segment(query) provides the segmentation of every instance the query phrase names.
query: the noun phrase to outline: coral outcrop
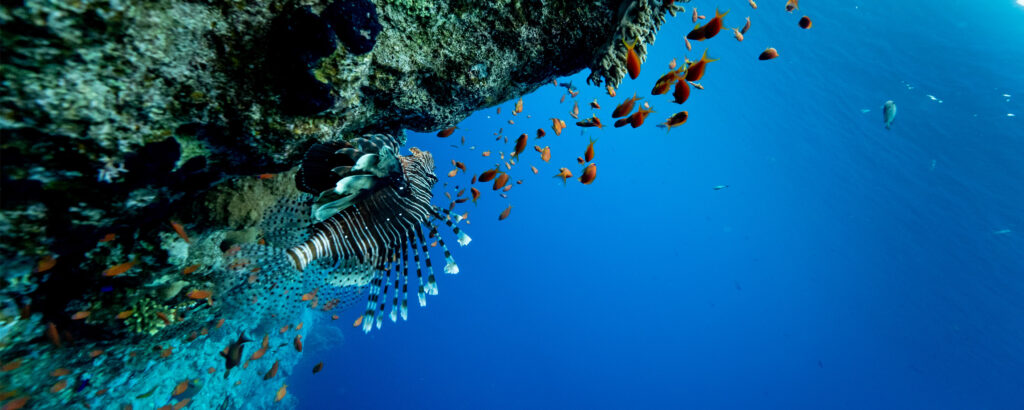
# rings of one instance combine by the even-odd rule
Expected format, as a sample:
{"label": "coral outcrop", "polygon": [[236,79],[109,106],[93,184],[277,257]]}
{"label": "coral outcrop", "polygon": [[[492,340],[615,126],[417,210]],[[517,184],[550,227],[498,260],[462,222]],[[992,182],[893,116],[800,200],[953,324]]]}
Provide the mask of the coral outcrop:
{"label": "coral outcrop", "polygon": [[[128,403],[162,405],[186,398],[235,408],[252,390],[229,388],[236,380],[259,387],[256,372],[237,371],[225,380],[219,352],[244,331],[253,339],[276,333],[275,347],[287,343],[278,328],[305,321],[307,333],[314,320],[300,317],[248,318],[243,310],[221,310],[217,274],[228,270],[239,245],[264,240],[258,227],[266,211],[278,198],[295,194],[294,169],[310,145],[375,133],[402,135],[402,129],[426,131],[454,125],[474,111],[523,95],[558,77],[591,68],[591,82],[617,84],[624,74],[622,38],[653,42],[657,28],[680,6],[661,0],[611,0],[592,2],[525,0],[342,0],[74,1],[28,0],[0,2],[0,272],[5,283],[0,294],[0,361],[8,371],[0,372],[0,385],[31,397],[30,406],[45,408],[80,403],[102,408]],[[278,348],[282,374],[288,374],[299,353]],[[193,378],[184,396],[170,397],[174,383]],[[72,370],[67,376],[47,376],[61,365]],[[208,300],[193,297],[202,289],[215,292]],[[66,379],[68,387],[49,393],[56,381]],[[261,375],[269,364],[255,361]]]}

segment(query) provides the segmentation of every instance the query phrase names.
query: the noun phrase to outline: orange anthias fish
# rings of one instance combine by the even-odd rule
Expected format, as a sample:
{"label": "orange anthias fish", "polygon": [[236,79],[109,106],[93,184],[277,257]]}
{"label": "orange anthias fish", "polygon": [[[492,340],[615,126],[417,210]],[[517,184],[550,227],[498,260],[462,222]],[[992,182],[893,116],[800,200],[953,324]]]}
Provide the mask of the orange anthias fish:
{"label": "orange anthias fish", "polygon": [[56,265],[57,261],[52,255],[46,255],[39,260],[35,269],[35,273],[39,273],[47,271],[51,269]]}
{"label": "orange anthias fish", "polygon": [[674,58],[670,61],[669,65],[669,69],[671,70],[673,70],[676,68],[677,64],[676,58]]}
{"label": "orange anthias fish", "polygon": [[807,16],[803,16],[799,21],[798,23],[799,27],[803,28],[804,29],[808,29],[812,27],[812,23],[811,19]]}
{"label": "orange anthias fish", "polygon": [[523,101],[521,97],[520,97],[516,103],[514,108],[513,115],[517,115],[523,111]]}
{"label": "orange anthias fish", "polygon": [[116,318],[119,319],[125,319],[129,317],[135,312],[132,308],[131,310],[129,310],[123,311],[117,314]]}
{"label": "orange anthias fish", "polygon": [[113,241],[116,237],[117,236],[113,233],[108,233],[98,241],[101,243]]}
{"label": "orange anthias fish", "polygon": [[770,47],[764,51],[760,54],[758,59],[761,60],[770,60],[778,57],[779,55],[776,49]]}
{"label": "orange anthias fish", "polygon": [[541,159],[545,162],[549,162],[551,155],[550,147],[549,146],[545,146],[541,151]]}
{"label": "orange anthias fish", "polygon": [[634,49],[640,38],[635,38],[632,44],[628,43],[623,39],[622,41],[626,48],[626,62],[625,62],[628,73],[631,79],[635,79],[639,76],[641,65],[639,58]]}
{"label": "orange anthias fish", "polygon": [[721,13],[716,9],[715,17],[708,21],[704,26],[704,39],[710,39],[717,35],[720,31],[723,26],[723,18],[730,12]]}
{"label": "orange anthias fish", "polygon": [[65,376],[71,373],[70,369],[64,368],[58,368],[49,373],[51,377],[58,377]]}
{"label": "orange anthias fish", "polygon": [[685,103],[690,95],[690,89],[688,84],[685,78],[677,80],[673,94],[674,99],[673,102],[676,103],[681,104]]}
{"label": "orange anthias fish", "polygon": [[363,316],[361,315],[357,317],[357,318],[353,323],[353,327],[357,327],[361,325],[362,323]]}
{"label": "orange anthias fish", "polygon": [[12,361],[4,364],[0,369],[4,372],[6,372],[18,369],[21,365],[23,360],[22,358],[18,358],[18,359]]}
{"label": "orange anthias fish", "polygon": [[748,16],[746,19],[746,22],[744,26],[740,31],[741,34],[745,34],[749,29],[751,24],[750,18]]}
{"label": "orange anthias fish", "polygon": [[316,374],[321,371],[323,367],[323,363],[321,362],[320,362],[314,366],[311,373]]}
{"label": "orange anthias fish", "polygon": [[632,128],[636,128],[642,125],[649,114],[655,112],[651,109],[641,109],[629,117],[629,122]]}
{"label": "orange anthias fish", "polygon": [[275,402],[279,402],[280,401],[285,397],[287,385],[285,383],[277,392],[275,396]]}
{"label": "orange anthias fish", "polygon": [[496,178],[495,179],[491,189],[496,190],[500,189],[505,186],[509,179],[509,175],[507,173],[503,173]]}
{"label": "orange anthias fish", "polygon": [[682,111],[674,114],[670,117],[662,124],[666,126],[668,131],[675,127],[683,124],[687,121],[688,117],[688,111]]}
{"label": "orange anthias fish", "polygon": [[57,393],[61,391],[65,388],[66,388],[68,383],[67,379],[63,379],[52,386],[49,390],[50,393]]}
{"label": "orange anthias fish", "polygon": [[[473,187],[471,187],[471,191],[472,199],[473,203],[476,204],[476,202],[480,195],[480,191]],[[359,320],[361,321],[361,315]]]}
{"label": "orange anthias fish", "polygon": [[793,10],[798,9],[798,0],[787,0],[787,2],[785,8],[787,12],[792,12]]}
{"label": "orange anthias fish", "polygon": [[611,97],[615,97],[616,95],[616,93],[615,88],[610,85],[606,85],[606,90],[609,96]]}
{"label": "orange anthias fish", "polygon": [[578,101],[574,101],[574,104],[572,109],[570,112],[570,116],[571,116],[575,119],[579,119],[579,110]]}
{"label": "orange anthias fish", "polygon": [[268,380],[276,376],[279,366],[279,360],[275,361],[270,370],[265,374],[263,378],[264,380]]}
{"label": "orange anthias fish", "polygon": [[519,155],[524,151],[527,145],[528,135],[524,133],[517,138],[515,147],[511,157],[512,158],[518,159]]}
{"label": "orange anthias fish", "polygon": [[539,139],[545,136],[546,134],[546,133],[543,129],[539,128],[538,127],[536,134],[536,138]]}
{"label": "orange anthias fish", "polygon": [[512,207],[510,204],[499,216],[499,221],[506,219],[510,214]]}
{"label": "orange anthias fish", "polygon": [[3,405],[3,410],[15,410],[20,409],[24,407],[28,401],[30,397],[26,395],[27,396],[22,396],[15,399]]}
{"label": "orange anthias fish", "polygon": [[272,179],[275,175],[276,174],[268,173],[262,173],[264,174],[259,174],[259,179],[264,180]]}
{"label": "orange anthias fish", "polygon": [[590,104],[589,102],[590,107],[593,109],[599,109],[601,108],[597,101],[596,97]]}
{"label": "orange anthias fish", "polygon": [[297,335],[293,341],[293,344],[295,348],[298,352],[302,352],[302,347],[303,347],[301,339],[301,335]]}
{"label": "orange anthias fish", "polygon": [[553,122],[552,129],[554,130],[555,134],[560,136],[561,133],[565,126],[563,124],[560,119],[554,118],[550,118]]}
{"label": "orange anthias fish", "polygon": [[614,109],[612,114],[612,118],[617,118],[626,116],[630,114],[637,100],[638,101],[644,97],[637,97],[637,93],[634,93],[634,96],[625,100]]}
{"label": "orange anthias fish", "polygon": [[183,275],[187,275],[192,273],[196,271],[201,265],[199,264],[194,264],[196,265],[191,265],[183,269]]}
{"label": "orange anthias fish", "polygon": [[742,33],[737,29],[735,28],[730,29],[733,30],[734,34],[734,38],[738,39],[737,40],[737,41],[742,42],[744,38]]}
{"label": "orange anthias fish", "polygon": [[73,320],[79,320],[84,319],[90,316],[91,312],[89,311],[79,311],[75,313],[74,313],[71,318]]}
{"label": "orange anthias fish", "polygon": [[596,139],[591,139],[585,151],[584,156],[585,161],[589,162],[590,161],[594,158],[594,143],[598,140]]}
{"label": "orange anthias fish", "polygon": [[671,87],[675,81],[679,78],[678,75],[685,68],[681,67],[670,71],[659,78],[651,92],[653,96],[654,95],[658,95],[665,94]]}
{"label": "orange anthias fish", "polygon": [[576,125],[585,128],[593,127],[604,128],[599,118],[594,115],[592,117],[587,119],[583,121],[576,122]]}
{"label": "orange anthias fish", "polygon": [[189,380],[186,379],[176,385],[172,392],[172,397],[175,396],[179,395],[185,392],[188,388],[189,384]]}
{"label": "orange anthias fish", "polygon": [[193,289],[188,292],[186,296],[191,299],[198,300],[206,299],[212,297],[212,291],[206,290]]}
{"label": "orange anthias fish", "polygon": [[559,173],[554,176],[556,178],[560,178],[563,180],[563,184],[565,184],[567,179],[572,177],[573,176],[570,170],[566,168],[563,167],[559,169]]}
{"label": "orange anthias fish", "polygon": [[457,128],[456,126],[453,126],[448,128],[439,131],[436,135],[441,138],[445,138],[451,136]]}
{"label": "orange anthias fish", "polygon": [[57,347],[61,347],[61,343],[59,335],[56,326],[52,322],[48,322],[46,327],[45,334],[48,339]]}
{"label": "orange anthias fish", "polygon": [[190,239],[186,233],[182,224],[172,220],[170,223],[175,232],[187,243],[190,243]]}
{"label": "orange anthias fish", "polygon": [[753,1],[755,0],[749,0],[749,2],[750,6],[754,9],[757,9],[757,4]]}
{"label": "orange anthias fish", "polygon": [[704,75],[707,63],[718,61],[718,59],[707,59],[707,50],[705,50],[700,60],[692,63],[690,65],[686,72],[686,77],[684,78],[688,81],[699,81]]}
{"label": "orange anthias fish", "polygon": [[103,272],[103,276],[108,277],[112,277],[120,275],[126,272],[134,266],[138,261],[137,257],[131,261],[115,265],[107,269]]}
{"label": "orange anthias fish", "polygon": [[500,171],[500,167],[496,165],[496,168],[482,172],[479,177],[478,181],[483,183],[488,182],[495,178]]}
{"label": "orange anthias fish", "polygon": [[579,180],[582,184],[587,185],[591,184],[596,178],[596,164],[592,163],[585,167]]}
{"label": "orange anthias fish", "polygon": [[531,170],[534,174],[538,174],[539,172],[539,171],[535,166],[531,166]]}
{"label": "orange anthias fish", "polygon": [[172,410],[180,410],[186,406],[191,402],[192,398],[188,397],[179,401],[173,406]]}

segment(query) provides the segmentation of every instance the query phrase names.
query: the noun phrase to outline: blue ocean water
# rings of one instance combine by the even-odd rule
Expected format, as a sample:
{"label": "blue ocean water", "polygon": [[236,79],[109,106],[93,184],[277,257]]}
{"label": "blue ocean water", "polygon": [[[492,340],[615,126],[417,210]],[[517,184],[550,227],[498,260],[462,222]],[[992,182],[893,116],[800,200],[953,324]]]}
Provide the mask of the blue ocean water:
{"label": "blue ocean water", "polygon": [[[450,139],[411,132],[408,145],[432,151],[438,166],[437,204],[446,205],[443,194],[469,178],[446,178],[453,159],[465,162],[473,174],[492,167],[512,146],[493,140],[500,127],[510,140],[526,132],[532,145],[551,146],[550,164],[529,148],[510,176],[524,181],[502,198],[487,186],[478,204],[461,204],[456,211],[469,211],[471,246],[452,249],[462,273],[439,276],[439,296],[430,298],[426,308],[411,307],[409,320],[366,335],[351,326],[356,310],[335,323],[345,331],[345,344],[323,355],[306,357],[299,370],[323,360],[324,372],[292,374],[287,382],[303,408],[442,408],[446,409],[561,408],[1012,409],[1024,406],[1024,122],[1024,8],[1013,1],[804,1],[797,14],[784,13],[781,2],[762,1],[757,11],[738,0],[718,4],[731,10],[725,25],[738,27],[747,15],[754,23],[741,44],[726,31],[686,52],[682,39],[692,27],[688,12],[663,26],[637,80],[625,80],[614,99],[584,83],[586,72],[559,81],[580,87],[581,118],[596,112],[608,127],[580,132],[568,114],[574,99],[558,102],[566,89],[548,85],[524,97],[524,113],[512,117],[513,100],[471,116]],[[672,59],[697,58],[706,47],[713,59],[701,84],[682,108],[649,91]],[[642,128],[611,128],[610,111],[635,90],[657,110]],[[588,186],[551,178],[563,165],[579,175],[575,157],[582,155],[590,137],[596,138],[597,181]],[[689,110],[690,122],[667,133],[654,126],[679,109]],[[881,105],[890,99],[900,108],[892,130],[883,127]],[[778,48],[781,58],[765,62],[755,58],[767,46]],[[560,137],[551,132],[551,116],[571,123]],[[801,31],[796,22],[804,14],[812,16],[814,28]],[[701,14],[711,15],[715,3],[696,1]],[[507,220],[496,219],[508,204],[514,206]],[[543,140],[532,139],[537,127],[548,131]],[[595,111],[586,105],[596,97],[602,108]]]}

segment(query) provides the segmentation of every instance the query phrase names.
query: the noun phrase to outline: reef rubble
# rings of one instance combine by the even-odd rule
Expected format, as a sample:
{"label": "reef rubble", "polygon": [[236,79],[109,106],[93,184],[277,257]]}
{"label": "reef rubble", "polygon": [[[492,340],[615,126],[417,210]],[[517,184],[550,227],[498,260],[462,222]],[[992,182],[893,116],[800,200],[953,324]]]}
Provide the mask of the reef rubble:
{"label": "reef rubble", "polygon": [[[637,52],[642,60],[666,17],[682,10],[678,2],[655,0],[612,0],[586,3],[536,0],[329,0],[79,1],[26,0],[0,3],[0,269],[4,284],[0,292],[0,384],[8,399],[30,396],[30,406],[44,408],[72,404],[101,408],[129,403],[163,405],[190,399],[233,409],[258,394],[248,406],[271,404],[273,392],[261,378],[270,358],[252,362],[259,372],[236,371],[225,379],[220,351],[244,332],[253,340],[245,354],[255,351],[265,333],[282,344],[288,336],[305,335],[320,320],[308,314],[250,319],[242,309],[221,309],[215,297],[205,304],[188,295],[196,289],[219,289],[228,254],[238,245],[260,241],[259,223],[277,199],[297,195],[294,180],[298,160],[311,145],[376,132],[405,136],[402,130],[431,131],[454,125],[473,112],[524,95],[557,78],[590,69],[589,83],[617,85],[624,75],[622,40],[639,39]],[[275,348],[284,378],[300,357],[293,349]],[[305,323],[304,330],[279,331],[283,323]],[[181,380],[190,380],[184,394],[170,395]]]}

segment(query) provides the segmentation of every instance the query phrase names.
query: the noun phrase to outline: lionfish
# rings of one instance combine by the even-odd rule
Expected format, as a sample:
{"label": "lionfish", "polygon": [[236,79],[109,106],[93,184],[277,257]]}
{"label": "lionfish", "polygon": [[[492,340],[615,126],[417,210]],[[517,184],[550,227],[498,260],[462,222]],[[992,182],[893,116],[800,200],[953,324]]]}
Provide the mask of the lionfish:
{"label": "lionfish", "polygon": [[[460,245],[466,245],[472,240],[456,225],[462,218],[431,203],[432,187],[438,181],[431,153],[410,147],[411,155],[399,156],[399,141],[390,135],[372,134],[337,143],[315,144],[307,153],[296,176],[296,185],[306,193],[298,198],[280,200],[267,214],[262,225],[266,245],[244,245],[237,254],[241,261],[231,265],[244,283],[235,286],[251,290],[245,297],[255,303],[258,297],[281,296],[286,302],[297,301],[299,305],[326,311],[351,306],[369,288],[366,307],[361,320],[363,330],[368,333],[374,325],[381,327],[389,293],[392,297],[389,318],[407,320],[410,259],[414,262],[418,285],[417,294],[420,306],[426,306],[426,295],[437,295],[437,287],[428,245],[432,240],[442,248],[446,262],[444,272],[457,275],[459,269],[438,230],[436,222],[443,222],[454,232]],[[421,258],[426,269],[425,283]]]}

